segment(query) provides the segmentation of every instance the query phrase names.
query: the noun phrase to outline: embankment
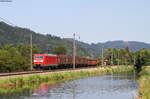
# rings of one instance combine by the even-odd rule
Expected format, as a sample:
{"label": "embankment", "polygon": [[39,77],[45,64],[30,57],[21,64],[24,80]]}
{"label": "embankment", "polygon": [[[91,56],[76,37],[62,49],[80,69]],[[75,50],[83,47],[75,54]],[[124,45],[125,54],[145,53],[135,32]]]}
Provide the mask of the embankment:
{"label": "embankment", "polygon": [[1,78],[0,81],[0,91],[1,93],[2,89],[10,89],[15,87],[19,88],[21,87],[22,89],[25,85],[25,87],[31,85],[29,86],[35,87],[37,85],[41,84],[43,82],[47,82],[51,84],[54,84],[67,81],[78,79],[85,77],[95,76],[100,75],[116,73],[121,72],[126,72],[131,71],[135,68],[132,66],[114,66],[110,67],[101,67],[90,69],[70,71],[58,72],[42,74],[37,74],[25,76],[9,77],[5,78]]}
{"label": "embankment", "polygon": [[138,96],[138,98],[136,99],[150,99],[150,66],[143,66],[141,72],[139,73],[138,86],[139,91]]}

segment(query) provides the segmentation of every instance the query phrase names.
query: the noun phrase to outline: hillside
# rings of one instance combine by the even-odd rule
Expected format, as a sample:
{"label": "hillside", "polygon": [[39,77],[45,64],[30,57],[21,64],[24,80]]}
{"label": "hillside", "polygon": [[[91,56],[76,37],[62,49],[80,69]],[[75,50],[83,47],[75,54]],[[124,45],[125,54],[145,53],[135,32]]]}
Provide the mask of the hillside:
{"label": "hillside", "polygon": [[[16,27],[15,25],[15,27],[7,24],[3,22],[0,22],[0,44],[1,46],[7,44],[12,44],[16,45],[22,43],[24,43],[29,44],[30,42],[30,35],[32,32],[33,40],[33,44],[38,46],[38,47],[42,49],[43,52],[48,52],[50,53],[54,47],[62,45],[67,48],[67,52],[68,52],[67,54],[71,55],[72,53],[72,42],[65,40],[64,40],[59,37],[53,36],[49,34],[45,35],[37,33],[35,33],[35,32],[25,28]],[[88,54],[84,49],[79,46],[78,47],[78,55],[83,56],[87,56]]]}
{"label": "hillside", "polygon": [[[150,49],[150,44],[145,43],[141,42],[134,41],[130,41],[126,42],[121,40],[119,41],[110,41],[103,43],[94,43],[90,44],[78,41],[76,43],[87,51],[91,56],[98,57],[101,53],[102,46],[104,49],[111,48],[124,48],[129,47],[129,50],[133,52],[138,50],[144,48]],[[69,39],[67,38],[65,39],[72,42],[72,39]]]}
{"label": "hillside", "polygon": [[[62,45],[66,47],[68,52],[67,54],[71,55],[72,53],[72,43],[73,45],[72,39],[68,38],[61,39],[60,37],[54,36],[53,36],[49,33],[46,35],[41,34],[25,28],[17,27],[12,26],[7,24],[3,22],[0,22],[0,45],[10,44],[14,44],[15,45],[20,43],[24,43],[29,44],[30,40],[30,35],[32,32],[33,36],[33,44],[37,45],[38,47],[42,49],[43,52],[48,52],[50,53],[54,47]],[[76,41],[77,47],[77,51],[78,55],[83,56],[90,56],[97,57],[101,54],[101,50],[103,46],[105,48],[103,49],[112,48],[124,48],[128,46],[131,52],[132,51],[136,51],[140,49],[145,48],[150,49],[150,44],[145,43],[141,42],[133,41],[126,42],[119,40],[121,41],[110,41],[103,43],[95,43],[89,44],[84,42],[78,41]]]}

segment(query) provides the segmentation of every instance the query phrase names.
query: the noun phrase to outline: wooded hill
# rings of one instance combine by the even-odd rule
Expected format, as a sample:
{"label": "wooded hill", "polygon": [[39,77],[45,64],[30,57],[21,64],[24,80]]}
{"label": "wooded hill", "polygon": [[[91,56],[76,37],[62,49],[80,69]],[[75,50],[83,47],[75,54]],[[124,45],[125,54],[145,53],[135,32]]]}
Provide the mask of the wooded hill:
{"label": "wooded hill", "polygon": [[[72,47],[73,49],[72,44],[73,46],[72,42],[68,41],[69,40],[64,40],[59,37],[55,36],[52,36],[50,33],[46,35],[40,34],[28,29],[14,26],[9,25],[3,22],[0,22],[0,45],[3,46],[7,44],[11,44],[16,45],[21,43],[26,44],[30,44],[30,35],[32,32],[33,40],[33,44],[40,48],[41,49],[43,53],[51,53],[54,48],[58,46],[62,46],[66,47],[67,51],[67,54],[71,55],[72,53]],[[77,45],[78,53],[76,53],[80,56],[88,56],[88,54],[82,47],[78,46]]]}
{"label": "wooded hill", "polygon": [[[131,52],[134,52],[139,50],[145,48],[150,50],[150,44],[144,43],[145,42],[130,41],[126,42],[128,41],[117,40],[119,41],[110,41],[103,43],[94,43],[90,44],[82,42],[77,41],[76,43],[87,51],[91,56],[98,57],[102,54],[101,53],[102,46],[104,50],[108,49],[109,48],[116,48],[123,49],[127,47],[128,47]],[[68,40],[72,42],[72,39],[66,38],[66,40]]]}
{"label": "wooded hill", "polygon": [[[59,37],[55,36],[53,36],[49,33],[46,35],[40,34],[28,29],[14,26],[9,25],[3,22],[0,22],[0,45],[10,44],[14,44],[15,45],[20,43],[24,43],[29,44],[30,42],[30,35],[32,32],[33,36],[33,44],[37,45],[37,47],[41,48],[43,52],[47,52],[51,53],[53,48],[54,48],[57,46],[62,46],[66,47],[67,51],[67,54],[71,55],[72,53],[72,48],[73,42],[72,44],[72,39],[68,38],[63,39]],[[104,49],[111,48],[124,48],[128,47],[130,51],[136,51],[141,49],[144,48],[150,49],[150,44],[144,43],[143,42],[131,41],[127,42],[123,41],[119,40],[121,41],[110,41],[103,43],[94,43],[90,44],[83,42],[76,41],[77,47],[77,55],[82,56],[89,56],[98,57],[100,56],[102,47],[104,47]]]}

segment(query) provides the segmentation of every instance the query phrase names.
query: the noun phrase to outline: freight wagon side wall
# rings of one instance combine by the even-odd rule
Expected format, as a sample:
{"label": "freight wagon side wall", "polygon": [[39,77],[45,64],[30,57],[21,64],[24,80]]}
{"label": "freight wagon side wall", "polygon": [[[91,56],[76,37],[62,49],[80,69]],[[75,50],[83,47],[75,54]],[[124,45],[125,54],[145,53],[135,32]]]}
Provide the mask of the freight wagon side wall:
{"label": "freight wagon side wall", "polygon": [[89,59],[88,62],[89,67],[90,66],[94,66],[98,64],[98,61],[96,60]]}
{"label": "freight wagon side wall", "polygon": [[57,60],[57,56],[45,56],[45,65],[48,66],[57,66],[58,64]]}
{"label": "freight wagon side wall", "polygon": [[[73,64],[73,57],[72,56],[62,55],[58,55],[57,58],[58,65],[72,66]],[[77,56],[75,57],[75,61],[76,67],[78,65],[82,65],[80,66],[84,65],[86,66],[87,64],[88,66],[88,59],[82,57]]]}
{"label": "freight wagon side wall", "polygon": [[73,60],[71,56],[63,55],[58,55],[57,57],[58,65],[72,65],[73,64]]}

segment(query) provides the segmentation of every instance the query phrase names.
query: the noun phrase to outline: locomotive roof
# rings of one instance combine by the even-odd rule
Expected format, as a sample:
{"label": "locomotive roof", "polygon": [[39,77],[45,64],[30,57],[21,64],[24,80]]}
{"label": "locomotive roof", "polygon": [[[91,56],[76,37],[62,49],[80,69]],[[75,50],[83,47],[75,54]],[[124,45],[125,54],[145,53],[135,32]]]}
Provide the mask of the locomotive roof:
{"label": "locomotive roof", "polygon": [[54,54],[33,54],[36,56],[41,56],[39,55],[44,56],[57,56]]}
{"label": "locomotive roof", "polygon": [[47,54],[47,56],[57,56],[54,54]]}

